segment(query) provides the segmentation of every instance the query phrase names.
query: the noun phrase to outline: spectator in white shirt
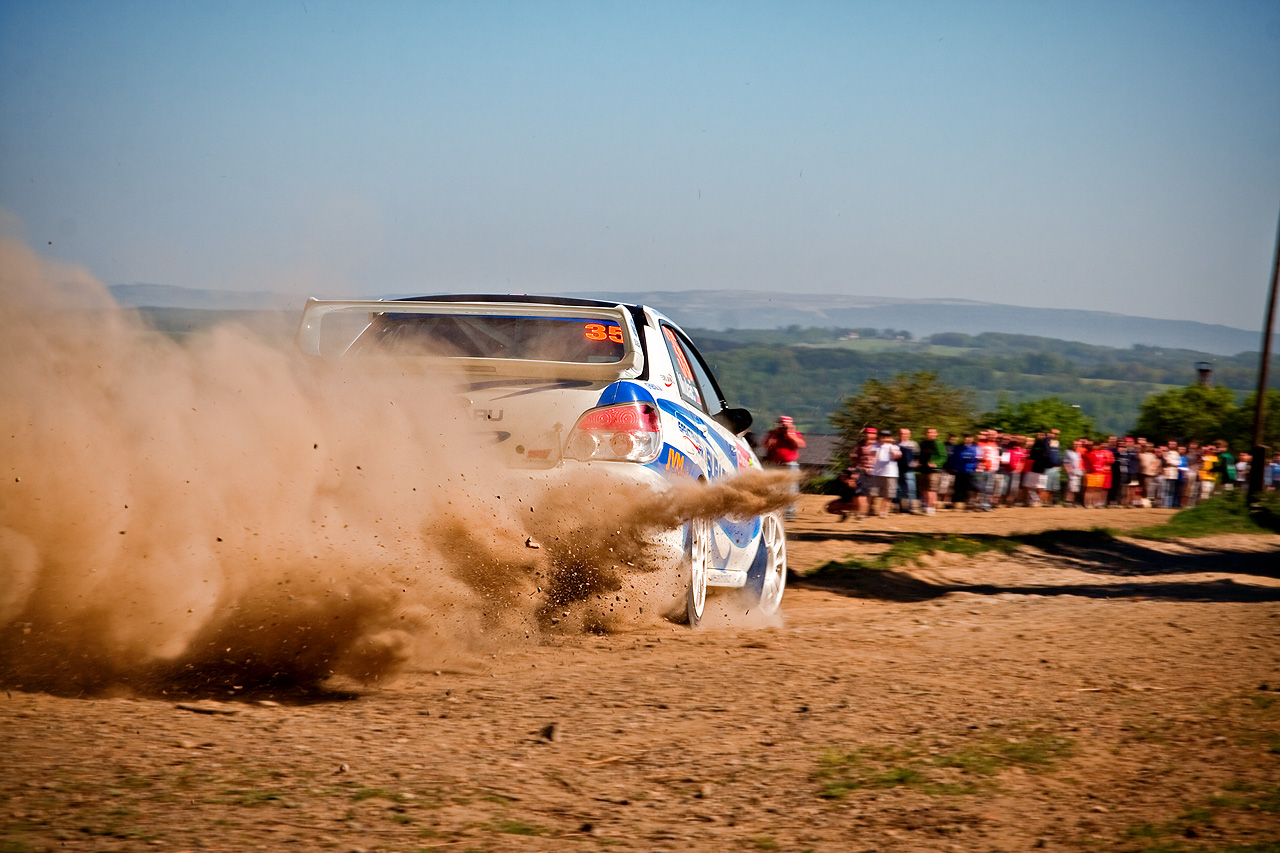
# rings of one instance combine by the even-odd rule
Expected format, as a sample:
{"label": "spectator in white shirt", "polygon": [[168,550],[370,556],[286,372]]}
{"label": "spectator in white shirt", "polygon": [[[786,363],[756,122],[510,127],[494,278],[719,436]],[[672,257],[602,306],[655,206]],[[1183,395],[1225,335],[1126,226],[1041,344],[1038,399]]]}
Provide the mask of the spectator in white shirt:
{"label": "spectator in white shirt", "polygon": [[872,468],[872,494],[874,502],[873,511],[881,517],[887,517],[889,506],[896,497],[898,474],[898,461],[903,453],[893,441],[892,434],[889,430],[883,429],[879,433],[879,440],[876,446],[875,459]]}

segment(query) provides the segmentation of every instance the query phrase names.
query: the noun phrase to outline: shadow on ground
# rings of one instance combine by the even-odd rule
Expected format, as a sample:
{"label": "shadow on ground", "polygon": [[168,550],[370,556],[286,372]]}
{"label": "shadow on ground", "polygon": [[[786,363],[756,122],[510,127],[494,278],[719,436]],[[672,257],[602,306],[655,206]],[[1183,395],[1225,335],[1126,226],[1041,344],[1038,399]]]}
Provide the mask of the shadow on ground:
{"label": "shadow on ground", "polygon": [[[1257,602],[1280,601],[1280,587],[1240,583],[1229,578],[1191,581],[1169,580],[1170,576],[1213,573],[1280,579],[1280,540],[1264,550],[1233,550],[1181,539],[1175,547],[1148,545],[1140,540],[1116,538],[1103,530],[1091,531],[1056,531],[1008,538],[1022,546],[1006,560],[1034,562],[1038,571],[1066,570],[1128,580],[1083,584],[1079,583],[1008,585],[930,581],[914,575],[910,564],[897,568],[871,568],[855,563],[830,563],[807,576],[793,576],[789,582],[797,586],[834,591],[852,596],[898,601],[923,601],[956,592],[987,595],[1007,593],[1050,596],[1069,595],[1093,598],[1142,598],[1206,602]],[[873,539],[894,544],[913,538],[901,535]],[[968,536],[969,541],[995,541],[1001,537]]]}
{"label": "shadow on ground", "polygon": [[944,584],[929,582],[899,570],[864,570],[835,577],[829,576],[814,579],[798,578],[792,585],[839,592],[852,596],[902,602],[924,601],[959,592],[983,595],[1014,594],[1053,596],[1064,595],[1106,599],[1125,598],[1207,602],[1261,602],[1280,601],[1280,589],[1239,584],[1228,579],[1192,583],[1160,582],[1084,585],[1078,584],[1061,585],[1011,586],[984,584]]}
{"label": "shadow on ground", "polygon": [[1262,550],[1237,550],[1214,545],[1211,540],[1180,539],[1170,551],[1170,544],[1117,537],[1105,531],[1060,530],[1014,537],[1021,544],[1036,549],[1064,568],[1111,576],[1135,577],[1216,572],[1280,579],[1280,540],[1262,539],[1270,546]]}

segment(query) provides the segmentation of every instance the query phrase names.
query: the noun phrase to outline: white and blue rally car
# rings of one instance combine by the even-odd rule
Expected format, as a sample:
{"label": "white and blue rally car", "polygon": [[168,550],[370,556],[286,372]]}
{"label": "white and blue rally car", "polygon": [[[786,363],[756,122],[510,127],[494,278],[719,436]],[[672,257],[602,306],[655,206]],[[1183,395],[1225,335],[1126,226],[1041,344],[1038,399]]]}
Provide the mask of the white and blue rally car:
{"label": "white and blue rally car", "polygon": [[[472,416],[486,422],[508,467],[547,471],[568,466],[607,467],[611,476],[622,476],[660,488],[680,477],[709,482],[761,465],[744,437],[752,421],[746,409],[729,407],[708,366],[681,328],[653,308],[574,298],[519,295],[444,295],[382,301],[308,301],[296,337],[301,350],[314,355],[348,356],[380,352],[446,359]],[[673,566],[687,584],[685,610],[690,625],[701,623],[708,587],[733,588],[746,608],[770,614],[780,607],[786,579],[786,545],[781,516],[775,512],[746,519],[693,520],[667,533]]]}

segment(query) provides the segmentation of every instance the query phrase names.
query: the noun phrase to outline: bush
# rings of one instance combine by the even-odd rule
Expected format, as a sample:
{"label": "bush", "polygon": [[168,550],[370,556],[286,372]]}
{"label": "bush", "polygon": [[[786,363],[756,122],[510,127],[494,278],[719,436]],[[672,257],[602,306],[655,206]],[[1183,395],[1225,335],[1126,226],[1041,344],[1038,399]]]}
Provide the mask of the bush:
{"label": "bush", "polygon": [[834,474],[824,474],[802,481],[800,491],[805,494],[828,495],[834,496],[838,494],[838,477]]}
{"label": "bush", "polygon": [[1280,533],[1280,492],[1274,491],[1262,492],[1251,508],[1251,514],[1254,522],[1260,526],[1272,532]]}
{"label": "bush", "polygon": [[1225,533],[1280,533],[1280,494],[1266,491],[1250,507],[1243,490],[1221,494],[1177,513],[1166,523],[1132,532],[1133,537],[1152,539],[1194,538]]}

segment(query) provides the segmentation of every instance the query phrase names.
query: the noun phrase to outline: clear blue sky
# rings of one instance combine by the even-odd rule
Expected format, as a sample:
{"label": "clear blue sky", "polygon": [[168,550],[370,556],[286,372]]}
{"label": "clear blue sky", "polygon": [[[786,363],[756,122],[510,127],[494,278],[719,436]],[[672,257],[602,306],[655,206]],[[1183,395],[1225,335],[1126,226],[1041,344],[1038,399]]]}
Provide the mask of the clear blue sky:
{"label": "clear blue sky", "polygon": [[330,2],[326,0],[169,2],[0,0],[0,202],[6,224],[47,256],[82,264],[107,283],[157,283],[199,288],[304,291],[329,296],[441,290],[743,289],[964,298],[1035,306],[1080,307],[1259,328],[1280,213],[1280,0],[1046,2]]}

